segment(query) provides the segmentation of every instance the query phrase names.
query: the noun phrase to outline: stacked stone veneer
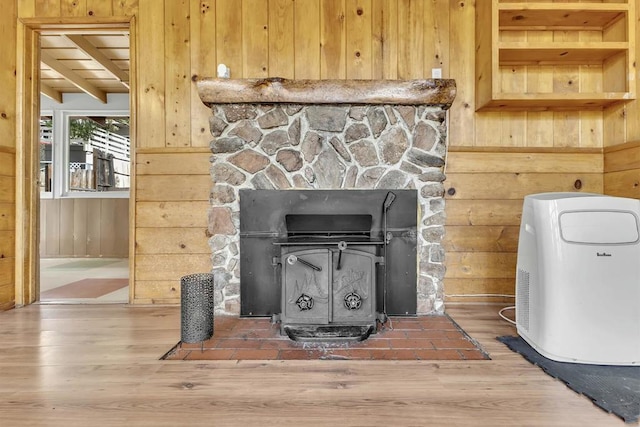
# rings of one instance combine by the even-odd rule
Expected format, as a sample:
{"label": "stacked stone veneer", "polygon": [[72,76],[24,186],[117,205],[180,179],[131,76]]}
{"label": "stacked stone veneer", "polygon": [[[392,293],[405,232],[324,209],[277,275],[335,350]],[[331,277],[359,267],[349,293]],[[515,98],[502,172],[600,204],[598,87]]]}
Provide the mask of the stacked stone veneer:
{"label": "stacked stone veneer", "polygon": [[229,104],[214,104],[209,127],[214,138],[211,144],[211,175],[213,183],[210,196],[209,232],[216,291],[215,297],[216,311],[238,315],[240,306],[239,237],[239,189],[417,189],[419,205],[417,309],[418,314],[437,313],[444,311],[443,301],[444,253],[441,244],[444,228],[443,170],[446,152],[446,111],[439,107],[421,106],[371,105]]}

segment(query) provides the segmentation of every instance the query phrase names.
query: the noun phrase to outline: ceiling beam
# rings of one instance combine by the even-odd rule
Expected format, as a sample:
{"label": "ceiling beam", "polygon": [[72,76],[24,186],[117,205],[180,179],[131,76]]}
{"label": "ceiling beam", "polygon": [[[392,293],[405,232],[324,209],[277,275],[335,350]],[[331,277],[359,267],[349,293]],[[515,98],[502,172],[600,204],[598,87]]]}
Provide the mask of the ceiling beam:
{"label": "ceiling beam", "polygon": [[40,92],[44,95],[61,104],[63,103],[63,100],[62,93],[41,82],[40,85]]}
{"label": "ceiling beam", "polygon": [[41,61],[53,70],[60,74],[66,79],[86,93],[106,104],[107,102],[107,96],[105,92],[99,89],[60,62],[44,51],[41,51]]}
{"label": "ceiling beam", "polygon": [[80,35],[65,34],[64,36],[86,54],[92,58],[101,65],[124,86],[129,90],[129,77],[128,73],[119,68],[116,64],[93,45],[84,37]]}

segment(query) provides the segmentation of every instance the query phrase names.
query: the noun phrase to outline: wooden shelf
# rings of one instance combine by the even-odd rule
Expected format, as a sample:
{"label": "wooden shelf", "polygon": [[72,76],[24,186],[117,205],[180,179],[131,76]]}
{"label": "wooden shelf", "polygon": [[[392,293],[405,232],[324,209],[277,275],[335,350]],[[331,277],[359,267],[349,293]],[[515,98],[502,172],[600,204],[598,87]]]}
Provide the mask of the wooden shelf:
{"label": "wooden shelf", "polygon": [[520,31],[525,30],[547,30],[552,29],[556,30],[579,31],[583,30],[600,31],[609,27],[619,20],[624,19],[629,8],[627,3],[528,3],[508,3],[500,4],[498,8],[500,29]]}
{"label": "wooden shelf", "polygon": [[483,106],[483,111],[501,111],[505,110],[516,111],[530,111],[534,112],[547,111],[561,111],[592,110],[601,109],[622,102],[629,101],[629,94],[625,92],[599,92],[597,93],[566,93],[562,94],[554,93],[536,93],[532,94],[522,93],[501,93],[499,97],[490,101]]}
{"label": "wooden shelf", "polygon": [[[500,0],[488,0],[476,3],[476,106],[477,110],[517,110],[521,111],[601,109],[619,103],[635,99],[636,81],[628,78],[634,75],[635,33],[635,0],[623,0],[613,3],[569,2],[504,2]],[[575,87],[576,91],[565,91],[566,87]],[[534,86],[528,87],[530,80]]]}
{"label": "wooden shelf", "polygon": [[628,51],[628,42],[611,42],[593,43],[577,42],[575,43],[555,43],[551,44],[537,43],[499,43],[498,49],[500,65],[599,65],[615,55],[624,54]]}

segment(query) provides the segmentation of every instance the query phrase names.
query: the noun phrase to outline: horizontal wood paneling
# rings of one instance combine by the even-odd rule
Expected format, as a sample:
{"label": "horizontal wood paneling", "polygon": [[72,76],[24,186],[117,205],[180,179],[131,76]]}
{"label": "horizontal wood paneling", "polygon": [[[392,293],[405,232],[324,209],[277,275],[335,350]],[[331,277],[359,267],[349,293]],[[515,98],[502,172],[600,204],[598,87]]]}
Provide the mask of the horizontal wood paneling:
{"label": "horizontal wood paneling", "polygon": [[15,156],[15,152],[1,150],[0,153],[0,175],[12,177],[15,176],[15,163],[16,159]]}
{"label": "horizontal wood paneling", "polygon": [[15,205],[11,203],[5,202],[0,202],[0,230],[15,230]]}
{"label": "horizontal wood paneling", "polygon": [[[446,257],[447,271],[444,278],[462,278],[475,279],[480,278],[489,279],[496,278],[500,279],[509,278],[515,278],[516,262],[517,254],[506,252],[449,252]],[[446,292],[453,293],[458,293],[456,289],[446,288]],[[496,293],[493,289],[490,293]]]}
{"label": "horizontal wood paneling", "polygon": [[522,200],[503,200],[499,199],[489,200],[465,200],[447,199],[446,204],[446,225],[473,225],[482,226],[491,225],[500,226],[519,225],[522,212]]}
{"label": "horizontal wood paneling", "polygon": [[604,185],[606,194],[614,196],[640,199],[640,169],[636,169],[632,170],[617,172],[606,173],[604,176]]}
{"label": "horizontal wood paneling", "polygon": [[151,281],[178,280],[184,275],[201,272],[207,272],[211,271],[211,263],[210,254],[157,254],[149,255],[137,254],[137,278],[141,281]]}
{"label": "horizontal wood paneling", "polygon": [[148,227],[207,227],[208,223],[207,217],[210,206],[209,201],[191,201],[187,202],[138,202],[136,205],[137,228]]}
{"label": "horizontal wood paneling", "polygon": [[192,228],[138,228],[136,235],[136,250],[138,254],[210,254],[211,250],[208,244],[209,237],[207,233],[206,223],[204,227]]}
{"label": "horizontal wood paneling", "polygon": [[168,301],[175,302],[179,301],[181,290],[181,284],[179,279],[172,280],[150,281],[149,280],[139,281],[138,285],[135,290],[134,297],[136,301],[144,303],[152,303],[160,301]]}
{"label": "horizontal wood paneling", "polygon": [[518,244],[519,226],[454,226],[450,225],[446,227],[446,232],[442,243],[447,253],[452,252],[516,252]]}
{"label": "horizontal wood paneling", "polygon": [[633,141],[614,147],[608,147],[604,153],[604,193],[610,195],[640,199],[640,141]]}
{"label": "horizontal wood paneling", "polygon": [[[570,174],[552,173],[544,174],[522,173],[489,173],[485,174],[473,173],[461,173],[457,174],[449,173],[445,182],[446,191],[455,190],[455,194],[448,198],[473,200],[486,199],[494,200],[507,199],[523,199],[525,195],[542,192],[548,192],[577,191],[601,193],[603,188],[603,178],[601,173],[588,173]],[[577,184],[578,180],[581,184],[578,188]]]}
{"label": "horizontal wood paneling", "polygon": [[6,176],[0,175],[0,202],[15,202],[15,176]]}
{"label": "horizontal wood paneling", "polygon": [[[449,153],[445,183],[446,217],[445,235],[442,243],[445,250],[446,272],[444,286],[446,295],[466,295],[451,300],[503,300],[505,297],[490,298],[485,295],[513,295],[519,231],[523,199],[527,194],[562,191],[578,191],[576,185],[578,181],[581,192],[603,193],[603,160],[600,150],[584,153],[571,149],[550,149],[546,152],[538,150],[525,152],[521,149],[471,149],[467,151],[459,148]],[[482,295],[474,299],[468,297],[473,294]]]}
{"label": "horizontal wood paneling", "polygon": [[144,153],[136,155],[136,171],[139,176],[152,175],[208,175],[210,167],[209,157],[211,156],[210,150],[204,152],[188,153],[179,153],[177,156],[176,153],[162,153],[148,154]]}
{"label": "horizontal wood paneling", "polygon": [[606,173],[640,169],[640,142],[631,144],[626,148],[613,151],[605,151],[604,156],[604,172]]}
{"label": "horizontal wood paneling", "polygon": [[209,195],[211,184],[211,178],[207,175],[139,175],[136,181],[136,197],[138,201],[186,201],[209,200]]}
{"label": "horizontal wood paneling", "polygon": [[15,242],[14,238],[15,234],[14,230],[0,230],[0,259],[5,258],[11,258],[15,257]]}
{"label": "horizontal wood paneling", "polygon": [[526,149],[520,149],[525,152],[515,152],[503,151],[485,152],[481,151],[461,152],[456,151],[450,152],[447,161],[447,173],[461,172],[468,173],[487,173],[491,172],[498,173],[570,173],[587,171],[592,173],[603,170],[603,157],[601,152],[589,153],[584,153],[574,150],[570,152],[549,152],[545,153],[535,152],[526,152]]}

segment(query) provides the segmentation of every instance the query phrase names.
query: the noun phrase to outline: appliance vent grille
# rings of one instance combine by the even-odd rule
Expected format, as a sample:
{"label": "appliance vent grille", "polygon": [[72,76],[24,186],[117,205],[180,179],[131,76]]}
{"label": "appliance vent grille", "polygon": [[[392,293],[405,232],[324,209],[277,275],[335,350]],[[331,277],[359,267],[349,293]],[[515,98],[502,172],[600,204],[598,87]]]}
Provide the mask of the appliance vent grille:
{"label": "appliance vent grille", "polygon": [[527,331],[529,330],[529,322],[530,318],[529,313],[529,307],[530,303],[529,299],[530,279],[530,274],[526,271],[518,268],[517,274],[516,293],[517,291],[516,311],[517,321],[518,325],[522,327]]}

